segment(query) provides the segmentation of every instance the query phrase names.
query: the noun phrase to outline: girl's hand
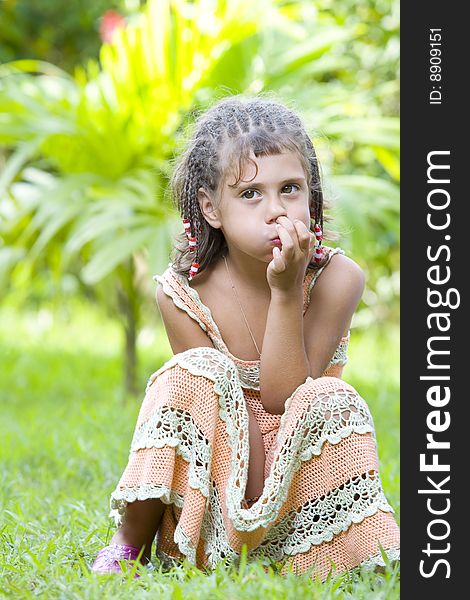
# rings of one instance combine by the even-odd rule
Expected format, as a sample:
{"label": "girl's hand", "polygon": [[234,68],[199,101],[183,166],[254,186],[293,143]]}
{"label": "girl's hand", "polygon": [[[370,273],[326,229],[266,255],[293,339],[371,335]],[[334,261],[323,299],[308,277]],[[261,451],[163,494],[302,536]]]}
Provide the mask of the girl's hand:
{"label": "girl's hand", "polygon": [[277,219],[277,231],[282,244],[282,250],[275,246],[273,249],[273,260],[268,264],[267,273],[267,280],[271,290],[278,290],[283,292],[295,290],[301,288],[307,266],[310,261],[315,243],[315,236],[301,221],[297,220],[293,222],[285,216],[282,216]]}

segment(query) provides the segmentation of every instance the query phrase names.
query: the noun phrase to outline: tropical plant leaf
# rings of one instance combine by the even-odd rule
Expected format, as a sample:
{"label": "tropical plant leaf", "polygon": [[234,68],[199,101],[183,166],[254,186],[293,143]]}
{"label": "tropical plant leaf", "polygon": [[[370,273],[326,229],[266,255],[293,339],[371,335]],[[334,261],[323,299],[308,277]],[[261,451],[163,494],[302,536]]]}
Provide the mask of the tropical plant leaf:
{"label": "tropical plant leaf", "polygon": [[385,117],[370,117],[372,118],[339,119],[328,122],[328,135],[331,137],[348,138],[357,143],[372,145],[376,145],[397,151],[399,147],[399,122],[397,118]]}
{"label": "tropical plant leaf", "polygon": [[96,250],[92,258],[81,271],[81,275],[84,282],[89,285],[93,285],[111,273],[113,269],[123,262],[136,251],[147,244],[151,236],[155,234],[155,228],[150,226],[137,229],[127,234],[118,235],[102,244],[100,248]]}
{"label": "tropical plant leaf", "polygon": [[398,182],[400,181],[400,158],[398,152],[393,152],[384,147],[378,146],[372,146],[377,159],[383,167],[390,177],[391,177]]}
{"label": "tropical plant leaf", "polygon": [[19,143],[11,155],[8,159],[2,172],[0,172],[0,199],[5,194],[7,189],[12,183],[18,174],[37,151],[41,144],[41,139],[30,142]]}
{"label": "tropical plant leaf", "polygon": [[[313,137],[323,168],[338,197],[336,211],[338,222],[347,234],[344,243],[370,264],[384,265],[391,250],[398,246],[399,126],[397,116],[397,38],[396,15],[388,15],[389,28],[366,22],[352,11],[352,3],[332,11],[307,2],[232,0],[148,0],[143,10],[101,48],[99,61],[91,60],[75,69],[73,76],[41,61],[14,61],[0,66],[0,141],[13,150],[0,177],[0,197],[11,212],[1,223],[3,240],[24,249],[30,258],[57,251],[56,243],[63,244],[64,256],[87,262],[83,274],[97,282],[129,258],[126,240],[136,253],[146,249],[151,263],[162,267],[178,219],[165,194],[172,161],[194,112],[229,93],[273,91],[299,111]],[[105,244],[117,244],[121,251],[105,253]],[[378,7],[363,14],[380,15]],[[380,41],[375,45],[368,29]]]}

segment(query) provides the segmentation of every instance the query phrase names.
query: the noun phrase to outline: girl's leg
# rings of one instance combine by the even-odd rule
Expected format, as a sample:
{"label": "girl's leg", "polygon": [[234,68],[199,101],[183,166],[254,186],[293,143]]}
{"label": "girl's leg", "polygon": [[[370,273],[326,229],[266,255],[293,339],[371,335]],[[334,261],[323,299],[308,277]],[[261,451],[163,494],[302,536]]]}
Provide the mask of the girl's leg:
{"label": "girl's leg", "polygon": [[249,417],[249,442],[250,448],[247,485],[245,496],[248,499],[261,495],[264,485],[264,477],[265,453],[262,435],[254,414],[250,407],[246,404]]}
{"label": "girl's leg", "polygon": [[127,544],[139,548],[146,545],[142,556],[150,560],[152,543],[158,530],[165,506],[162,501],[158,499],[149,499],[142,501],[137,501],[127,504],[122,524],[116,532],[111,540],[110,544]]}

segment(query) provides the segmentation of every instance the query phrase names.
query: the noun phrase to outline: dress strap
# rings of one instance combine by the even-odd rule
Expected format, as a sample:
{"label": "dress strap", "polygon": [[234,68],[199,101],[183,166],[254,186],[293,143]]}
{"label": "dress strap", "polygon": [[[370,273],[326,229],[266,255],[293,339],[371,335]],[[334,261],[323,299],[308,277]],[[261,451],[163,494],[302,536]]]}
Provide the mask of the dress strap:
{"label": "dress strap", "polygon": [[202,303],[196,290],[190,287],[187,283],[183,281],[184,276],[180,275],[174,271],[169,263],[168,267],[162,275],[154,275],[153,279],[162,285],[163,290],[165,294],[171,297],[176,306],[187,313],[192,319],[196,321],[205,333],[210,337],[211,341],[216,341],[218,346],[222,340],[220,332],[213,318],[209,308]]}

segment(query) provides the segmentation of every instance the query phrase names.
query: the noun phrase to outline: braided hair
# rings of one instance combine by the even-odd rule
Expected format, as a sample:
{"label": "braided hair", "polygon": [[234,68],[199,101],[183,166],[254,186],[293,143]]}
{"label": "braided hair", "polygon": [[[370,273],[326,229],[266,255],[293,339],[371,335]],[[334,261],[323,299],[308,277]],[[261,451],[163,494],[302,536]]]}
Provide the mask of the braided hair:
{"label": "braided hair", "polygon": [[[235,186],[240,182],[245,162],[252,162],[257,171],[257,166],[250,156],[251,152],[256,156],[267,156],[291,150],[298,155],[306,175],[309,191],[309,206],[312,225],[317,223],[323,231],[323,208],[327,207],[323,197],[318,160],[311,140],[301,120],[291,109],[277,101],[258,96],[248,98],[241,95],[222,98],[194,121],[192,134],[186,147],[177,160],[170,183],[170,193],[182,219],[189,220],[190,235],[196,238],[196,253],[189,251],[187,235],[183,232],[177,236],[172,255],[172,267],[177,273],[188,276],[194,259],[199,266],[199,273],[225,253],[227,246],[222,230],[211,226],[203,216],[198,200],[198,191],[201,187],[209,191],[216,198],[222,188],[228,174],[236,166],[236,182],[230,185]],[[317,264],[311,263],[312,268],[321,268],[323,261]]]}

